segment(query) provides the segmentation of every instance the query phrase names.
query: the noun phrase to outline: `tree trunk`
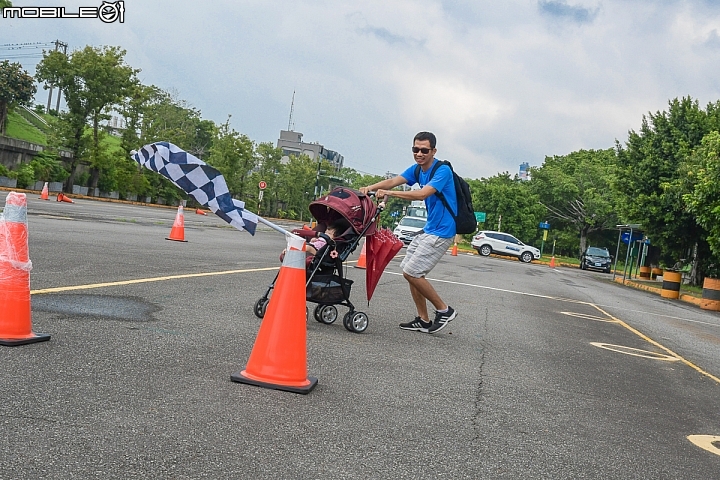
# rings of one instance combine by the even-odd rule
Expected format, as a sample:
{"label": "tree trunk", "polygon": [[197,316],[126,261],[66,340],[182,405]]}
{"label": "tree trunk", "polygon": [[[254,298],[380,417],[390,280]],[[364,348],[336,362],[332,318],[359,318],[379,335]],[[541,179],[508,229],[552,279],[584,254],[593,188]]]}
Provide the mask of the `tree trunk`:
{"label": "tree trunk", "polygon": [[95,168],[91,168],[91,173],[90,182],[89,186],[91,190],[97,188],[97,186],[99,179],[100,172],[99,169]]}
{"label": "tree trunk", "polygon": [[6,102],[0,102],[0,135],[5,135],[6,133],[6,124],[7,120],[8,106]]}
{"label": "tree trunk", "polygon": [[580,246],[580,251],[578,254],[578,258],[584,252],[587,247],[587,238],[589,227],[587,226],[582,226],[579,231],[580,235],[580,241],[579,248]]}

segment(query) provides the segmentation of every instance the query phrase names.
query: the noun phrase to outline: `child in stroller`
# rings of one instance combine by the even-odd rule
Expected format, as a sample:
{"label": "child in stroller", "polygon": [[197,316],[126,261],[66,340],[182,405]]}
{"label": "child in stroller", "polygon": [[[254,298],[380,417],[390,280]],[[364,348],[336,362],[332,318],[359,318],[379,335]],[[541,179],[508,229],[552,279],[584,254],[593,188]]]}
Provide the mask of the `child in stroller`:
{"label": "child in stroller", "polygon": [[[343,263],[356,248],[363,236],[376,233],[375,224],[379,211],[371,199],[360,192],[343,187],[337,187],[326,196],[312,202],[309,209],[312,215],[318,222],[314,229],[293,230],[293,234],[306,238],[309,242],[306,246],[307,255],[306,266],[307,277],[306,288],[306,300],[317,304],[313,313],[315,320],[324,324],[333,324],[338,317],[338,311],[335,305],[347,306],[350,310],[343,316],[343,324],[347,330],[356,333],[362,333],[368,326],[368,318],[365,313],[356,311],[349,299],[350,292],[353,281],[345,277],[345,269]],[[255,303],[254,314],[263,319],[269,301],[268,297],[274,286],[275,280],[264,295]]]}

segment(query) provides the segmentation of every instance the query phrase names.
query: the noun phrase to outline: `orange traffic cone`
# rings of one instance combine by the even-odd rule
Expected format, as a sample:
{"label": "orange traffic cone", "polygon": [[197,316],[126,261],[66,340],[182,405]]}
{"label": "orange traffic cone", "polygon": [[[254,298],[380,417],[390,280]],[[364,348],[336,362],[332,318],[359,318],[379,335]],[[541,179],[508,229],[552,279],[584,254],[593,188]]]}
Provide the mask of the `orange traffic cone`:
{"label": "orange traffic cone", "polygon": [[10,192],[7,196],[4,210],[0,217],[0,345],[13,346],[50,340],[50,335],[33,333],[31,323],[30,284],[30,276],[31,264],[28,253],[27,218],[27,199],[25,193]]}
{"label": "orange traffic cone", "polygon": [[41,193],[40,199],[45,200],[49,200],[49,193],[48,186],[48,182],[45,182],[43,187]]}
{"label": "orange traffic cone", "polygon": [[455,243],[451,251],[451,256],[457,256],[458,249],[457,247],[457,243]]}
{"label": "orange traffic cone", "polygon": [[197,214],[203,215],[207,215],[207,213],[200,209],[198,207],[195,212]]}
{"label": "orange traffic cone", "polygon": [[309,393],[317,384],[317,378],[307,377],[306,326],[306,273],[305,268],[306,256],[304,240],[291,238],[288,242],[287,250],[271,297],[246,368],[239,372],[231,375],[231,381],[273,389],[305,394]]}
{"label": "orange traffic cone", "polygon": [[549,266],[551,267],[549,268],[555,268],[555,258],[556,257],[552,256],[550,262]]}
{"label": "orange traffic cone", "polygon": [[181,204],[178,209],[174,223],[171,230],[170,236],[165,239],[170,240],[184,242],[188,242],[184,238],[184,218],[183,207]]}
{"label": "orange traffic cone", "polygon": [[355,268],[366,269],[366,242],[363,242],[363,245],[361,251],[360,256],[356,265],[355,264]]}
{"label": "orange traffic cone", "polygon": [[70,198],[66,196],[62,193],[58,193],[56,201],[61,202],[74,203],[74,201]]}

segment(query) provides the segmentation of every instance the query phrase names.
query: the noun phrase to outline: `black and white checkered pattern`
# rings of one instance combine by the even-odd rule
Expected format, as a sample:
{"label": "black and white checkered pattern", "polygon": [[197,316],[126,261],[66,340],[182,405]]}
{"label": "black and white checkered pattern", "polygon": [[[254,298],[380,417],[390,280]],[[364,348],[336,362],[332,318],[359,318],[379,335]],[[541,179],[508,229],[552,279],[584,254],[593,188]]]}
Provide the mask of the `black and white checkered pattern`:
{"label": "black and white checkered pattern", "polygon": [[164,176],[203,205],[208,207],[221,218],[239,230],[245,230],[254,235],[258,220],[258,216],[246,210],[244,202],[232,198],[229,191],[225,180],[221,173],[214,168],[169,142],[157,142],[145,146],[130,157],[139,164]]}

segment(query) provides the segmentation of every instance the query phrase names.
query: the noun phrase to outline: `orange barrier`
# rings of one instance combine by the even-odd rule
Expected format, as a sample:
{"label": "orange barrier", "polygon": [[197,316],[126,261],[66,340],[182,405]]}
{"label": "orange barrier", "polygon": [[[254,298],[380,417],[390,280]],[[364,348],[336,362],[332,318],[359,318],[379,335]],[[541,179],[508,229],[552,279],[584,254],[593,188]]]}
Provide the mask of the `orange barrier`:
{"label": "orange barrier", "polygon": [[655,280],[657,277],[658,276],[662,276],[663,272],[663,270],[659,268],[652,268],[651,271],[651,279]]}
{"label": "orange barrier", "polygon": [[271,297],[246,368],[240,372],[231,375],[231,381],[273,389],[305,394],[309,393],[317,384],[317,379],[307,376],[306,292],[305,288],[306,276],[305,266],[306,258],[304,239],[290,239],[284,259]]}
{"label": "orange barrier", "polygon": [[451,252],[451,256],[457,256],[458,249],[457,244],[458,243],[455,243],[452,248]]}
{"label": "orange barrier", "polygon": [[171,230],[170,236],[165,239],[170,240],[183,242],[187,242],[184,238],[184,218],[183,207],[181,204],[178,209],[174,223]]}
{"label": "orange barrier", "polygon": [[679,272],[665,270],[663,273],[663,280],[661,292],[661,297],[671,299],[678,299],[679,296],[682,274]]}
{"label": "orange barrier", "polygon": [[700,303],[700,308],[713,311],[720,311],[720,279],[717,279],[706,277],[703,282],[702,299]]}
{"label": "orange barrier", "polygon": [[74,201],[62,193],[58,193],[56,201],[61,202],[74,203]]}
{"label": "orange barrier", "polygon": [[556,257],[552,256],[549,264],[550,268],[555,268],[556,265],[555,258]]}
{"label": "orange barrier", "polygon": [[366,269],[366,242],[363,242],[363,245],[361,251],[360,256],[356,265],[355,264],[355,268]]}
{"label": "orange barrier", "polygon": [[40,199],[45,200],[49,200],[49,193],[48,186],[48,182],[45,182],[43,187],[41,193]]}
{"label": "orange barrier", "polygon": [[651,267],[641,266],[640,269],[640,276],[639,274],[640,279],[650,279],[651,275]]}
{"label": "orange barrier", "polygon": [[6,199],[6,204],[3,212],[0,216],[0,345],[9,346],[15,346],[50,340],[50,335],[33,333],[31,323],[30,278],[31,263],[29,259],[27,228],[27,199],[25,193],[9,192]]}

